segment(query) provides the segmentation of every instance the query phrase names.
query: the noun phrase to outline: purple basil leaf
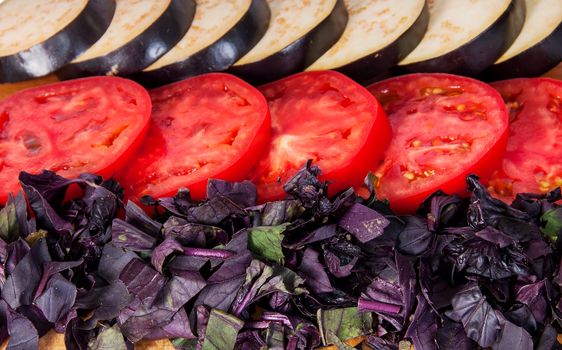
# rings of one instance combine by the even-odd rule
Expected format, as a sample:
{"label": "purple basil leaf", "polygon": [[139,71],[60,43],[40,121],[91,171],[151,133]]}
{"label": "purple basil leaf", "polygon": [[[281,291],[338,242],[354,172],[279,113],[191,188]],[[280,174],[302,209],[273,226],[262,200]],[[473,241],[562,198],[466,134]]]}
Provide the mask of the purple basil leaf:
{"label": "purple basil leaf", "polygon": [[297,274],[290,270],[279,266],[271,267],[258,260],[253,260],[247,269],[245,282],[239,290],[231,306],[230,312],[236,316],[240,316],[244,310],[248,307],[248,305],[271,293],[280,292],[288,294],[297,294],[302,292],[301,286],[304,282]]}
{"label": "purple basil leaf", "polygon": [[255,222],[253,226],[277,226],[286,223],[293,222],[305,209],[300,200],[288,199],[287,200],[268,202],[259,206],[246,209],[255,213]]}
{"label": "purple basil leaf", "polygon": [[70,311],[75,302],[77,290],[76,291],[76,286],[67,280],[59,274],[55,274],[48,282],[45,290],[35,301],[35,305],[42,311],[46,318],[48,320],[52,323],[56,323]]}
{"label": "purple basil leaf", "polygon": [[207,286],[202,290],[195,303],[195,306],[201,305],[205,305],[225,311],[229,309],[239,289],[245,281],[246,271],[252,260],[252,255],[248,249],[248,234],[246,230],[242,230],[233,236],[231,240],[225,247],[226,250],[232,251],[237,253],[236,255],[227,259],[213,274],[207,281]]}
{"label": "purple basil leaf", "polygon": [[97,274],[108,282],[111,282],[119,278],[119,276],[124,268],[128,265],[131,260],[137,258],[137,255],[132,252],[126,251],[120,248],[115,247],[113,244],[109,243],[104,246],[98,267]]}
{"label": "purple basil leaf", "polygon": [[213,309],[210,314],[206,328],[202,345],[202,350],[231,350],[235,348],[236,341],[238,333],[242,328],[244,324],[244,322],[233,316],[219,310]]}
{"label": "purple basil leaf", "polygon": [[189,208],[187,216],[187,220],[190,222],[208,225],[217,225],[226,219],[230,217],[244,214],[243,208],[242,208],[228,198],[215,197],[196,206]]}
{"label": "purple basil leaf", "polygon": [[235,182],[228,182],[221,180],[213,179],[209,179],[207,186],[207,198],[211,199],[214,198],[227,198],[239,206],[243,208],[251,207],[256,205],[257,194],[255,185],[251,181]]}
{"label": "purple basil leaf", "polygon": [[113,220],[111,229],[112,235],[112,244],[117,247],[134,251],[147,252],[152,250],[156,244],[156,238],[135,227],[120,219],[117,218]]}
{"label": "purple basil leaf", "polygon": [[44,335],[53,327],[53,323],[49,322],[45,317],[43,313],[37,306],[33,305],[22,305],[16,310],[18,314],[26,318],[31,321],[33,325],[36,330],[39,337]]}
{"label": "purple basil leaf", "polygon": [[336,229],[337,225],[333,224],[328,225],[323,225],[307,234],[303,234],[300,230],[295,232],[293,234],[287,233],[283,242],[283,247],[288,248],[286,249],[296,250],[304,248],[306,245],[326,240],[332,238],[337,234]]}
{"label": "purple basil leaf", "polygon": [[407,223],[404,229],[398,236],[396,247],[396,249],[403,254],[416,256],[421,255],[431,246],[434,234],[428,229],[426,221],[416,216],[412,216],[407,219]]}
{"label": "purple basil leaf", "polygon": [[20,238],[20,239],[10,243],[6,246],[6,253],[7,253],[5,262],[4,266],[7,274],[12,274],[15,268],[20,261],[22,259],[26,256],[30,249],[31,249],[29,245],[25,240]]}
{"label": "purple basil leaf", "polygon": [[162,224],[158,222],[153,220],[137,205],[133,201],[128,201],[125,210],[125,221],[131,225],[148,234],[154,237],[158,237],[162,228]]}
{"label": "purple basil leaf", "polygon": [[155,300],[157,295],[166,283],[166,278],[153,269],[148,265],[138,259],[133,259],[124,267],[119,277],[119,278],[124,284],[129,292],[130,293],[147,305],[151,305]]}
{"label": "purple basil leaf", "polygon": [[43,264],[43,274],[35,292],[35,296],[37,296],[43,292],[48,282],[52,276],[60,272],[77,267],[83,264],[83,260],[81,259],[77,261],[49,261]]}
{"label": "purple basil leaf", "polygon": [[320,345],[320,334],[316,326],[309,323],[301,323],[295,327],[296,331],[289,335],[286,347],[286,350],[294,350],[309,349],[313,349]]}
{"label": "purple basil leaf", "polygon": [[7,249],[8,247],[5,241],[1,238],[0,239],[0,293],[2,289],[6,279],[6,274],[5,267],[8,256],[8,252]]}
{"label": "purple basil leaf", "polygon": [[45,239],[40,239],[32,246],[30,251],[25,256],[17,265],[12,273],[8,277],[2,291],[2,298],[14,309],[22,305],[32,305],[35,292],[41,279],[42,274],[43,264],[50,261],[50,257]]}
{"label": "purple basil leaf", "polygon": [[143,339],[146,340],[167,339],[176,338],[192,339],[196,339],[196,336],[192,332],[188,317],[184,308],[182,308],[173,315],[171,321],[163,326],[159,326],[151,330],[150,333],[146,334]]}
{"label": "purple basil leaf", "polygon": [[468,284],[465,288],[455,295],[452,302],[454,312],[461,321],[469,338],[474,339],[481,347],[489,347],[493,345],[498,338],[499,332],[501,328],[500,324],[500,320],[495,311],[487,301],[477,284]]}
{"label": "purple basil leaf", "polygon": [[390,341],[377,336],[371,335],[370,334],[367,338],[366,343],[369,349],[378,350],[398,350],[398,343],[392,342]]}
{"label": "purple basil leaf", "polygon": [[516,242],[514,239],[500,231],[492,227],[488,226],[481,230],[474,233],[476,236],[485,240],[492,243],[497,244],[500,248],[504,248]]}
{"label": "purple basil leaf", "polygon": [[335,291],[324,268],[324,266],[319,260],[319,253],[311,248],[307,248],[304,253],[301,264],[298,269],[298,274],[304,279],[306,287],[315,293],[319,294],[324,293],[329,293]]}
{"label": "purple basil leaf", "polygon": [[66,179],[51,171],[45,170],[39,174],[32,174],[25,172],[21,172],[19,176],[19,180],[23,188],[23,186],[34,189],[41,197],[55,207],[60,207],[64,199],[68,186],[74,183],[83,183],[85,180],[77,179]]}
{"label": "purple basil leaf", "polygon": [[390,224],[389,220],[374,210],[358,203],[356,203],[343,216],[338,223],[340,227],[353,234],[360,242],[364,243],[374,239],[380,236],[384,233],[384,228]]}
{"label": "purple basil leaf", "polygon": [[412,341],[415,349],[420,350],[437,349],[435,339],[438,327],[438,318],[430,307],[425,299],[422,295],[418,295],[417,298],[418,303],[414,314],[410,324],[406,330],[405,337],[410,338]]}
{"label": "purple basil leaf", "polygon": [[78,317],[77,311],[75,307],[73,307],[68,313],[55,324],[54,328],[57,333],[65,333],[70,321]]}
{"label": "purple basil leaf", "polygon": [[258,331],[254,330],[246,330],[239,333],[237,337],[236,343],[235,350],[260,350],[266,348],[267,344]]}
{"label": "purple basil leaf", "polygon": [[87,329],[93,329],[96,325],[97,321],[104,320],[109,320],[117,317],[121,311],[123,309],[131,302],[132,298],[123,282],[117,280],[106,286],[95,288],[83,295],[79,295],[76,300],[75,307],[82,309],[93,311],[89,319],[85,321],[83,327]]}
{"label": "purple basil leaf", "polygon": [[528,306],[536,321],[543,323],[547,315],[547,311],[549,307],[545,292],[545,280],[523,286],[518,290],[516,296],[516,300]]}
{"label": "purple basil leaf", "polygon": [[9,243],[14,241],[21,237],[24,238],[30,233],[27,218],[27,204],[21,192],[14,198],[12,194],[9,194],[8,199],[4,207],[0,211],[0,238]]}
{"label": "purple basil leaf", "polygon": [[472,175],[467,177],[467,182],[468,188],[472,193],[470,204],[467,215],[468,224],[477,229],[482,229],[487,226],[491,226],[503,232],[509,236],[519,241],[524,242],[541,236],[539,229],[534,223],[530,222],[530,218],[528,214],[511,207],[502,201],[498,199],[491,197],[484,186],[479,182],[476,176]]}
{"label": "purple basil leaf", "polygon": [[285,350],[285,331],[283,325],[275,322],[271,322],[266,332],[266,339],[265,337],[267,349],[272,350]]}
{"label": "purple basil leaf", "polygon": [[559,345],[557,338],[558,334],[558,333],[554,327],[550,325],[546,325],[541,335],[536,348],[538,350],[547,350],[556,349],[555,345]]}
{"label": "purple basil leaf", "polygon": [[8,323],[9,319],[11,320],[8,309],[9,307],[6,302],[1,299],[0,300],[0,344],[2,344],[7,340],[9,336],[8,331]]}
{"label": "purple basil leaf", "polygon": [[165,260],[173,254],[178,252],[181,253],[183,252],[183,246],[174,239],[167,238],[162,242],[152,251],[151,256],[151,262],[153,266],[158,272],[163,273],[163,268]]}
{"label": "purple basil leaf", "polygon": [[437,331],[435,340],[439,349],[473,350],[477,350],[477,345],[474,341],[467,337],[463,325],[460,323],[454,322],[446,318],[444,322],[442,327]]}
{"label": "purple basil leaf", "polygon": [[522,350],[533,349],[533,341],[531,335],[524,329],[506,320],[502,328],[502,331],[497,342],[494,344],[493,349],[496,350],[501,350],[505,349],[514,350]]}
{"label": "purple basil leaf", "polygon": [[39,341],[39,336],[35,327],[31,321],[25,317],[11,310],[8,305],[7,309],[8,321],[7,320],[8,327],[9,341],[6,350],[34,350],[38,349]]}
{"label": "purple basil leaf", "polygon": [[336,251],[325,249],[324,252],[324,261],[327,267],[331,274],[338,278],[346,277],[350,275],[352,270],[355,266],[359,258],[357,256],[349,258],[350,257],[336,255]]}
{"label": "purple basil leaf", "polygon": [[399,315],[403,309],[403,293],[400,287],[396,284],[392,283],[380,278],[375,278],[370,285],[361,295],[358,302],[358,309],[361,311],[392,314]]}
{"label": "purple basil leaf", "polygon": [[80,180],[68,180],[61,177],[50,171],[45,171],[38,175],[32,175],[21,171],[19,178],[21,185],[25,193],[30,206],[35,214],[38,225],[43,228],[57,233],[63,235],[68,234],[73,231],[73,225],[60,217],[56,210],[60,207],[67,189],[70,184],[80,182]]}
{"label": "purple basil leaf", "polygon": [[430,204],[430,211],[427,216],[428,220],[427,223],[429,231],[438,231],[440,228],[448,225],[450,220],[456,215],[459,209],[460,200],[458,196],[435,195],[431,197]]}
{"label": "purple basil leaf", "polygon": [[522,327],[526,330],[531,334],[535,334],[538,328],[537,322],[529,307],[524,304],[516,304],[508,311],[504,313],[505,318],[516,325]]}
{"label": "purple basil leaf", "polygon": [[224,230],[218,227],[190,223],[183,219],[178,217],[171,217],[163,224],[163,234],[164,238],[170,238],[175,239],[183,245],[193,247],[205,247],[214,246],[220,244],[226,244],[228,241],[228,235]]}
{"label": "purple basil leaf", "polygon": [[184,273],[190,274],[195,271],[200,271],[203,266],[207,263],[209,259],[207,258],[192,256],[176,256],[169,262],[168,269],[172,275],[180,275],[180,276]]}
{"label": "purple basil leaf", "polygon": [[327,192],[327,184],[324,184],[319,181],[318,177],[321,173],[320,169],[309,160],[306,165],[299,170],[295,175],[284,184],[283,188],[286,193],[300,200],[305,208],[309,208],[318,207],[324,205],[329,205],[329,202],[325,196]]}
{"label": "purple basil leaf", "polygon": [[67,350],[88,350],[88,346],[91,339],[95,336],[95,332],[92,328],[92,330],[82,329],[84,328],[80,327],[82,320],[78,318],[73,318],[68,324],[66,328],[65,335],[65,346]]}

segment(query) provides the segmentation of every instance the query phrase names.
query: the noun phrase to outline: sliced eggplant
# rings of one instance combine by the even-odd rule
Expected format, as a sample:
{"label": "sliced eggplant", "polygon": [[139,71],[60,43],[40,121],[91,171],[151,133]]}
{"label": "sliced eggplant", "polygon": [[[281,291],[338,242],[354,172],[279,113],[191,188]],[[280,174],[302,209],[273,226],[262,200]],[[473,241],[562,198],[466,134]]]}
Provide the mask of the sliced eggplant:
{"label": "sliced eggplant", "polygon": [[99,39],[109,26],[115,11],[115,0],[5,0],[0,5],[0,83],[21,81],[43,76],[55,71],[72,60],[85,51]]}
{"label": "sliced eggplant", "polygon": [[106,33],[89,49],[59,71],[56,74],[63,79],[94,75],[128,75],[140,71],[155,61],[175,45],[185,34],[191,24],[195,11],[195,0],[116,0],[116,6],[115,15]]}
{"label": "sliced eggplant", "polygon": [[268,29],[261,40],[243,57],[230,68],[229,72],[256,84],[272,81],[305,69],[329,49],[341,36],[344,30],[348,19],[348,15],[343,0],[321,0],[313,1],[291,0],[267,0],[271,11],[271,18]]}
{"label": "sliced eggplant", "polygon": [[270,11],[267,2],[263,0],[196,0],[196,13],[191,27],[182,39],[169,51],[155,62],[140,72],[131,77],[147,86],[154,86],[161,85],[193,76],[214,71],[223,71],[227,69],[250,50],[263,36],[269,25]]}
{"label": "sliced eggplant", "polygon": [[421,42],[406,58],[399,63],[398,72],[442,72],[474,76],[480,73],[494,63],[511,45],[519,33],[523,25],[525,16],[525,5],[524,0],[436,0],[428,2],[430,14],[428,28]]}
{"label": "sliced eggplant", "polygon": [[562,0],[526,0],[526,18],[521,32],[509,49],[484,73],[484,78],[498,80],[519,77],[529,77],[542,75],[562,61]]}
{"label": "sliced eggplant", "polygon": [[343,35],[336,44],[310,66],[306,70],[323,70],[332,69],[337,70],[359,81],[366,81],[382,74],[406,57],[420,42],[427,28],[429,17],[428,7],[425,0],[396,0],[388,2],[375,0],[344,0],[349,14],[349,19]]}

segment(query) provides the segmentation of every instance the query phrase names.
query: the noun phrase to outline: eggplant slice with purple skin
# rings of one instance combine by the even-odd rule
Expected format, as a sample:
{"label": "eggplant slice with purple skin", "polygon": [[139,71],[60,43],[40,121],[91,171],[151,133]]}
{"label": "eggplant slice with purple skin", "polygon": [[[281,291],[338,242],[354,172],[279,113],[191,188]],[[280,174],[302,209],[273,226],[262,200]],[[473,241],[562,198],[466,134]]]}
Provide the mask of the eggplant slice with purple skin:
{"label": "eggplant slice with purple skin", "polygon": [[430,14],[428,28],[421,42],[396,68],[396,73],[429,72],[439,72],[472,76],[477,75],[490,66],[509,48],[521,30],[525,17],[525,0],[435,0],[430,3],[429,10]]}
{"label": "eggplant slice with purple skin", "polygon": [[265,0],[196,0],[196,13],[191,27],[182,39],[173,48],[160,58],[140,72],[130,77],[147,86],[158,86],[201,74],[218,71],[223,71],[227,69],[250,50],[261,39],[268,27],[270,18],[269,6]]}
{"label": "eggplant slice with purple skin", "polygon": [[429,17],[428,2],[424,0],[396,0],[389,2],[385,2],[374,0],[344,0],[349,14],[348,23],[342,36],[335,45],[311,65],[306,70],[326,70],[331,69],[339,71],[360,82],[364,82],[381,75],[404,59],[421,41],[427,28]]}
{"label": "eggplant slice with purple skin", "polygon": [[271,10],[271,17],[268,28],[262,39],[243,57],[230,68],[228,72],[238,76],[254,84],[259,84],[272,81],[306,69],[311,64],[336,43],[343,33],[348,20],[348,14],[343,0],[323,0],[313,1],[291,0],[266,0]]}
{"label": "eggplant slice with purple skin", "polygon": [[128,75],[140,71],[155,61],[173,47],[184,35],[190,27],[195,11],[195,0],[138,0],[133,2],[128,0],[116,0],[116,8],[114,18],[105,34],[89,49],[56,73],[62,79],[67,79],[95,75]]}
{"label": "eggplant slice with purple skin", "polygon": [[115,0],[67,0],[63,1],[43,0],[7,0],[0,3],[0,83],[16,82],[48,75],[71,61],[90,47],[102,36],[111,23],[116,7]]}
{"label": "eggplant slice with purple skin", "polygon": [[520,34],[508,50],[488,69],[482,74],[486,80],[498,80],[511,78],[540,76],[554,67],[562,61],[562,4],[560,0],[526,0],[526,19]]}

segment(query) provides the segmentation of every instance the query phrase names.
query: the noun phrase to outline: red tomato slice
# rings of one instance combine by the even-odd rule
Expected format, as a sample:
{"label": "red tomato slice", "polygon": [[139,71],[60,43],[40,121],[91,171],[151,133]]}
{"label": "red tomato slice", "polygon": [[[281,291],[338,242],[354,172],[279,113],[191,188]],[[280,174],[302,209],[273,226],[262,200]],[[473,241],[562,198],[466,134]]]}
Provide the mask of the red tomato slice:
{"label": "red tomato slice", "polygon": [[0,202],[5,202],[8,193],[19,190],[18,175],[21,170],[34,173],[47,169],[55,171],[64,177],[74,177],[84,172],[96,173],[106,177],[110,176],[121,167],[140,145],[146,133],[150,119],[151,102],[147,91],[139,85],[129,80],[112,77],[93,77],[47,85],[22,91],[0,101]]}
{"label": "red tomato slice", "polygon": [[186,187],[190,189],[192,197],[196,199],[204,199],[206,192],[206,186],[208,178],[217,178],[230,181],[243,180],[251,168],[258,159],[269,141],[270,117],[265,99],[256,89],[238,78],[227,74],[213,73],[192,78],[153,90],[149,93],[153,102],[152,122],[146,140],[122,179],[125,189],[125,193],[130,199],[137,200],[144,195],[159,197],[173,195],[179,188]]}
{"label": "red tomato slice", "polygon": [[413,212],[423,200],[439,188],[449,194],[466,195],[465,177],[472,172],[484,178],[489,176],[502,157],[506,146],[508,130],[508,115],[500,95],[486,84],[472,79],[446,74],[413,74],[390,79],[373,84],[368,88],[381,102],[388,115],[393,131],[393,137],[384,162],[375,173],[378,177],[378,196],[389,200],[392,208],[398,212]]}
{"label": "red tomato slice", "polygon": [[562,186],[562,81],[546,78],[522,79],[509,80],[493,83],[492,86],[500,92],[508,108],[510,116],[509,136],[506,153],[499,169],[495,171],[489,183],[489,191],[499,198],[509,201],[518,193],[545,193],[557,187]]}
{"label": "red tomato slice", "polygon": [[364,88],[340,73],[328,71],[318,71],[298,74],[263,86],[260,89],[268,101],[272,117],[272,139],[268,153],[254,168],[252,177],[258,188],[259,201],[269,201],[284,198],[283,184],[310,159],[319,166],[323,174],[322,178],[331,182],[331,194],[359,184],[361,184],[369,169],[379,163],[390,140],[390,127],[384,112],[377,101]]}

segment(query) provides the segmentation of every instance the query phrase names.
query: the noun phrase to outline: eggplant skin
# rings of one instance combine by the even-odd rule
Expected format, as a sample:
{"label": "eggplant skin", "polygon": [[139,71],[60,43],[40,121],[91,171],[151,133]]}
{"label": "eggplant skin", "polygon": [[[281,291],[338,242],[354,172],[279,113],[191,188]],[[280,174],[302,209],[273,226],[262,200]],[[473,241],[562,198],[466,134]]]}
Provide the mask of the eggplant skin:
{"label": "eggplant skin", "polygon": [[402,34],[399,38],[390,44],[378,51],[337,68],[334,69],[344,74],[361,83],[367,82],[382,76],[415,49],[422,39],[427,29],[429,21],[429,10],[428,3],[426,0],[424,7],[416,20],[409,29]]}
{"label": "eggplant skin", "polygon": [[252,0],[251,5],[240,21],[218,40],[207,47],[185,59],[157,69],[148,71],[141,71],[128,77],[146,86],[151,87],[159,86],[202,74],[226,70],[253,48],[264,35],[269,25],[270,17],[270,10],[266,0]]}
{"label": "eggplant skin", "polygon": [[27,80],[47,75],[57,70],[77,57],[95,43],[105,32],[111,23],[116,7],[115,0],[89,0],[85,8],[70,24],[48,39],[25,50],[12,55],[0,57],[0,83],[9,83]]}
{"label": "eggplant skin", "polygon": [[185,34],[191,25],[195,12],[195,0],[172,0],[168,8],[163,12],[161,16],[140,34],[123,46],[103,56],[96,57],[82,62],[71,63],[63,67],[57,72],[57,76],[62,79],[70,79],[87,76],[98,75],[115,75],[126,76],[140,71],[155,61],[175,45]]}
{"label": "eggplant skin", "polygon": [[526,77],[533,77],[542,75],[559,64],[562,60],[562,24],[561,22],[551,34],[535,45],[529,48],[507,60],[498,64],[493,65],[486,70],[480,78],[486,81],[501,80],[513,78]]}
{"label": "eggplant skin", "polygon": [[496,61],[513,43],[520,32],[524,24],[526,9],[524,0],[512,0],[506,11],[490,26],[476,37],[464,45],[444,55],[433,58],[427,60],[396,67],[393,73],[398,74],[403,74],[421,72],[438,72],[470,76],[477,76]]}
{"label": "eggplant skin", "polygon": [[343,0],[337,0],[336,4],[330,15],[309,32],[283,49],[261,60],[243,65],[231,67],[227,72],[238,76],[255,85],[267,83],[304,70],[314,62],[330,48],[336,43],[343,33],[348,20],[348,13]]}

